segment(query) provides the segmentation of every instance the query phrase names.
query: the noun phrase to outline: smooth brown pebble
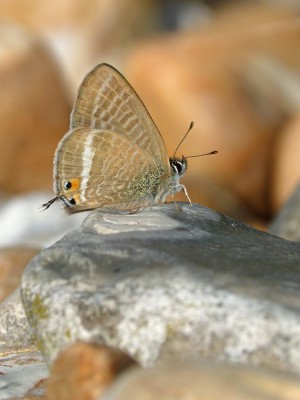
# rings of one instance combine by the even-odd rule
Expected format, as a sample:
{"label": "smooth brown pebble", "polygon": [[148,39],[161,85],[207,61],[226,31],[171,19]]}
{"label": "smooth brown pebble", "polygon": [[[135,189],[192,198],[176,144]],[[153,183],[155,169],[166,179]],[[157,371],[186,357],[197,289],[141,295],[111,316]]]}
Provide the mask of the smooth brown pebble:
{"label": "smooth brown pebble", "polygon": [[60,353],[53,365],[51,370],[51,374],[48,381],[47,392],[48,400],[92,400],[98,398],[114,380],[117,375],[129,367],[137,364],[130,356],[117,349],[98,344],[78,342]]}
{"label": "smooth brown pebble", "polygon": [[148,369],[133,369],[123,374],[102,397],[96,400],[161,400],[165,399],[188,400],[219,400],[223,399],[238,400],[268,400],[272,399],[289,400],[300,400],[300,385],[298,377],[288,374],[274,372],[257,368],[253,368],[239,365],[235,366],[223,364],[211,364],[207,362],[196,361],[176,362],[158,365]]}
{"label": "smooth brown pebble", "polygon": [[6,248],[0,248],[0,302],[7,296],[11,293],[19,286],[21,277],[25,267],[29,262],[40,250],[36,248],[22,247],[8,247]]}
{"label": "smooth brown pebble", "polygon": [[155,10],[159,7],[156,3],[150,0],[124,0],[120,2],[97,0],[55,0],[42,2],[38,0],[25,1],[21,0],[1,0],[0,5],[0,12],[1,18],[13,21],[41,37],[46,37],[49,45],[54,48],[65,71],[65,76],[72,88],[72,93],[76,93],[78,87],[86,73],[101,61],[114,60],[118,61],[131,43],[134,38],[141,39],[153,26],[157,27]]}
{"label": "smooth brown pebble", "polygon": [[52,186],[53,155],[58,142],[69,127],[71,103],[67,94],[59,65],[47,46],[44,42],[33,37],[27,32],[13,25],[2,23],[0,27],[0,81],[1,85],[0,98],[0,146],[1,150],[0,167],[0,188],[7,193],[19,193],[44,189],[49,190]]}
{"label": "smooth brown pebble", "polygon": [[300,180],[300,112],[293,117],[288,125],[284,127],[280,133],[276,138],[274,145],[274,151],[271,177],[272,175],[271,190],[271,205],[273,213],[276,214],[289,198],[292,194]]}

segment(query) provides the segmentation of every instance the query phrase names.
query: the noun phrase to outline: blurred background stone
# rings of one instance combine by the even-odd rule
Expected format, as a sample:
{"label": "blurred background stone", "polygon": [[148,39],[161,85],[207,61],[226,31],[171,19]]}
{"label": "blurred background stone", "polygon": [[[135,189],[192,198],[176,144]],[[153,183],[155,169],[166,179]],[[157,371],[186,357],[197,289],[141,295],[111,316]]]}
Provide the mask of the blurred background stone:
{"label": "blurred background stone", "polygon": [[58,66],[46,43],[38,41],[19,28],[2,22],[0,26],[0,80],[1,84],[0,99],[0,121],[1,125],[0,138],[1,155],[0,160],[0,189],[9,193],[18,193],[41,189],[49,189],[52,185],[51,171],[53,162],[53,154],[62,133],[67,131],[70,111],[70,103],[67,96]]}
{"label": "blurred background stone", "polygon": [[45,379],[48,375],[48,369],[39,351],[34,347],[28,347],[24,348],[20,348],[17,350],[3,352],[0,348],[0,387],[1,399],[10,400],[23,400],[45,399],[44,394]]}
{"label": "blurred background stone", "polygon": [[115,64],[120,62],[121,58],[134,41],[143,37],[157,29],[159,25],[155,12],[158,8],[157,1],[145,0],[141,3],[137,0],[108,1],[102,0],[88,0],[83,2],[79,0],[54,0],[50,2],[41,2],[37,0],[17,0],[13,2],[5,0],[0,2],[0,14],[4,20],[12,20],[39,36],[47,39],[50,45],[64,69],[66,81],[74,95],[84,75],[98,63],[108,59]]}
{"label": "blurred background stone", "polygon": [[28,322],[21,299],[19,287],[1,302],[0,307],[0,350],[3,352],[8,351],[12,351],[26,348],[35,344],[31,329]]}
{"label": "blurred background stone", "polygon": [[121,351],[114,348],[98,344],[78,342],[60,353],[52,367],[50,376],[47,387],[47,400],[92,400],[97,398],[101,398],[105,390],[109,387],[119,374],[128,368],[138,364],[132,358]]}
{"label": "blurred background stone", "polygon": [[271,399],[290,400],[298,400],[300,395],[300,386],[298,378],[290,374],[281,374],[260,369],[222,364],[213,364],[206,361],[179,362],[174,361],[143,370],[137,368],[127,372],[105,393],[101,400],[160,400],[165,399],[188,400],[198,400],[202,399],[209,400],[231,399],[238,400],[267,400]]}
{"label": "blurred background stone", "polygon": [[39,249],[35,248],[23,247],[19,247],[1,248],[0,246],[0,302],[8,295],[19,286],[21,277],[24,269],[31,259],[38,253]]}
{"label": "blurred background stone", "polygon": [[300,181],[300,111],[294,115],[276,138],[274,144],[274,148],[271,175],[272,183],[270,195],[272,211],[275,215],[288,200]]}
{"label": "blurred background stone", "polygon": [[295,190],[289,199],[272,222],[269,227],[268,231],[273,234],[282,237],[286,239],[300,242],[300,185],[299,183]]}

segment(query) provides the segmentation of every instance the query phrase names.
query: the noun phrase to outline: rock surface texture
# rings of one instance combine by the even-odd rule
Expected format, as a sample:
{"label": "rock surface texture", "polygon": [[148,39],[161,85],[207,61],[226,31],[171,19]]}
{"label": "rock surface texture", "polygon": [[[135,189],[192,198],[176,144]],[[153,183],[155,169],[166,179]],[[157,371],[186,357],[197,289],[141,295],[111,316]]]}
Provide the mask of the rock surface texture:
{"label": "rock surface texture", "polygon": [[0,396],[1,400],[13,400],[20,399],[29,400],[37,398],[41,398],[45,390],[44,386],[45,380],[49,372],[41,354],[36,348],[30,346],[16,352],[4,352],[0,351]]}
{"label": "rock surface texture", "polygon": [[300,373],[300,301],[299,297],[300,275],[300,245],[254,229],[209,209],[195,205],[182,205],[182,212],[178,211],[172,204],[147,209],[135,214],[102,212],[97,210],[89,214],[79,229],[72,231],[54,245],[42,251],[27,267],[23,276],[21,290],[24,307],[31,327],[40,348],[50,364],[66,346],[79,340],[90,341],[116,347],[133,357],[144,366],[150,366],[159,361],[170,359],[208,357],[212,359],[250,364],[281,371]]}

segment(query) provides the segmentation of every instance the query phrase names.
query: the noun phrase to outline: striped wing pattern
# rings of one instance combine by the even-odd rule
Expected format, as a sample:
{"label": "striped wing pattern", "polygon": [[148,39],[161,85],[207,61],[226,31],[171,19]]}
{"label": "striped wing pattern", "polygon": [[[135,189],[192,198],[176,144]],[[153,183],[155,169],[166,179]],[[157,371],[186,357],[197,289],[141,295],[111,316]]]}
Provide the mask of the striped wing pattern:
{"label": "striped wing pattern", "polygon": [[71,116],[70,129],[60,142],[56,151],[54,163],[54,190],[57,196],[62,199],[67,206],[67,211],[71,213],[96,208],[105,208],[131,210],[154,204],[166,197],[170,183],[170,166],[165,146],[161,136],[146,108],[134,90],[122,75],[112,67],[106,64],[100,64],[86,76],[80,87]]}
{"label": "striped wing pattern", "polygon": [[155,124],[143,103],[135,91],[126,79],[115,69],[111,66],[106,64],[100,64],[91,71],[85,78],[80,86],[75,104],[72,112],[70,128],[87,128],[108,130],[126,136],[131,142],[136,144],[148,154],[153,157],[158,165],[166,164],[169,168],[168,158],[164,142]]}

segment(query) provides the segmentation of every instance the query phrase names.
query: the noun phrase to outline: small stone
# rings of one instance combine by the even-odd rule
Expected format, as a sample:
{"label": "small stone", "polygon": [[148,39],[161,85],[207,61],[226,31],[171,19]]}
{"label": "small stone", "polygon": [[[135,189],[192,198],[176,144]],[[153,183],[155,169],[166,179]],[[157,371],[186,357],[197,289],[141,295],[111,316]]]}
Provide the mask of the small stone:
{"label": "small stone", "polygon": [[0,248],[0,303],[7,296],[11,293],[19,286],[21,277],[24,269],[33,256],[37,254],[39,250],[37,248],[17,247],[9,247],[7,248]]}
{"label": "small stone", "polygon": [[286,239],[300,242],[300,183],[290,198],[280,211],[269,227],[268,231],[273,234],[281,237]]}
{"label": "small stone", "polygon": [[0,79],[1,83],[0,100],[0,146],[1,150],[0,167],[0,188],[7,193],[18,193],[41,189],[49,189],[52,185],[51,171],[53,163],[53,155],[58,142],[63,133],[67,131],[69,126],[70,104],[58,64],[46,44],[41,40],[36,39],[30,34],[19,27],[2,21],[0,28]]}
{"label": "small stone", "polygon": [[10,296],[6,297],[4,301],[0,304],[0,347],[3,351],[30,346],[34,344],[33,334],[26,315],[20,295],[20,288],[17,288]]}
{"label": "small stone", "polygon": [[59,354],[52,367],[50,376],[48,381],[47,394],[49,400],[92,400],[97,398],[101,398],[102,393],[107,389],[119,374],[129,367],[136,364],[132,358],[119,350],[98,344],[79,342],[69,347]]}
{"label": "small stone", "polygon": [[37,399],[42,400],[45,390],[45,381],[48,375],[48,368],[44,361],[40,352],[33,346],[24,347],[9,351],[0,349],[0,395],[1,399],[9,400],[18,399],[18,400]]}
{"label": "small stone", "polygon": [[299,378],[291,374],[286,374],[255,368],[222,364],[214,364],[198,360],[198,361],[175,362],[159,365],[149,369],[134,369],[123,374],[102,397],[96,400],[160,400],[165,399],[188,400],[198,400],[202,399],[209,400],[231,399],[242,400],[268,400],[272,399],[289,400],[298,400],[300,396],[300,387]]}
{"label": "small stone", "polygon": [[278,212],[288,200],[295,190],[300,180],[299,156],[300,142],[300,115],[299,113],[293,116],[289,123],[284,127],[276,138],[274,146],[274,151],[272,160],[271,189],[270,198],[271,196],[271,206],[274,213]]}
{"label": "small stone", "polygon": [[82,2],[81,0],[53,0],[48,2],[16,0],[14,2],[4,0],[0,1],[0,15],[9,20],[14,21],[40,37],[45,37],[52,48],[57,55],[64,69],[65,75],[74,89],[77,88],[85,74],[100,60],[114,59],[119,60],[127,47],[136,38],[140,39],[152,28],[157,30],[157,4],[150,0],[122,0],[117,7],[115,3],[110,1],[96,0]]}

